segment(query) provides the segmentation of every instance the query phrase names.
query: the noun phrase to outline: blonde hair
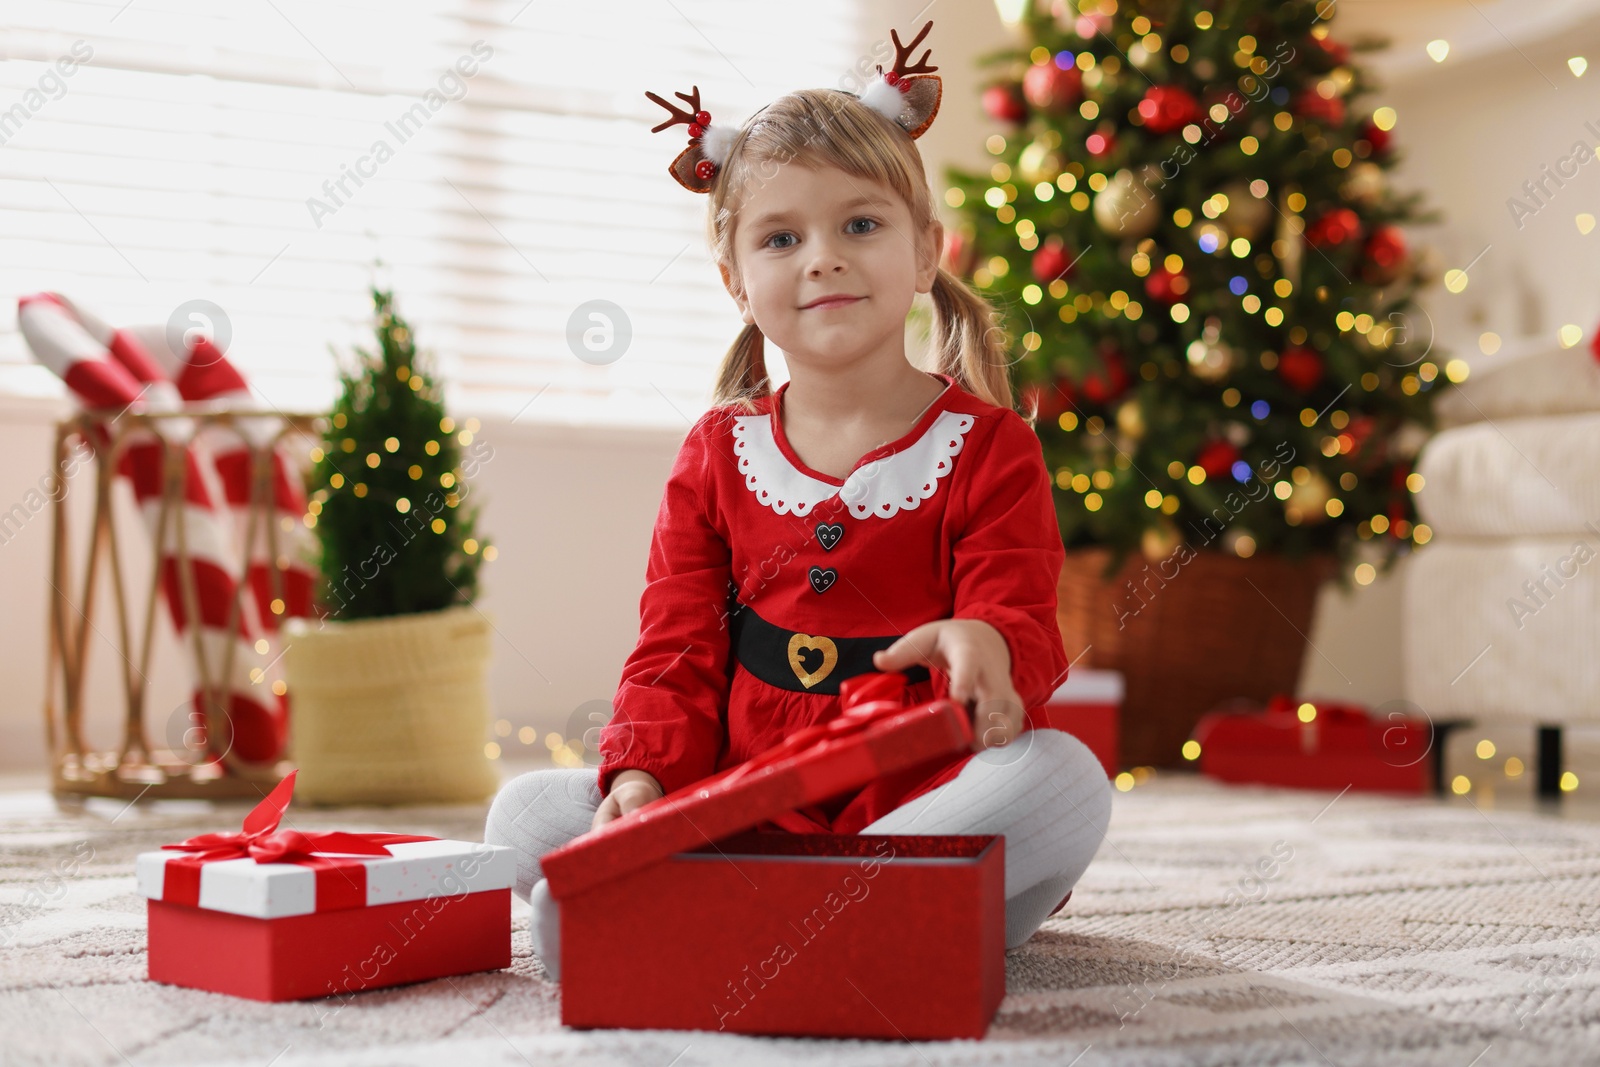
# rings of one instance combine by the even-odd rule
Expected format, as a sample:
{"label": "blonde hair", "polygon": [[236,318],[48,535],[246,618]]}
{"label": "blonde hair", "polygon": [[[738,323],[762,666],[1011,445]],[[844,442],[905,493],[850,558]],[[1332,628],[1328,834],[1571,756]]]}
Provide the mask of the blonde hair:
{"label": "blonde hair", "polygon": [[[835,167],[856,178],[878,182],[897,192],[909,208],[913,224],[920,235],[937,220],[921,157],[907,132],[850,94],[835,90],[801,89],[768,104],[739,134],[708,196],[708,242],[712,255],[737,291],[742,284],[734,257],[735,210],[731,207],[775,165],[794,163],[815,167]],[[1014,409],[1007,340],[994,307],[963,281],[940,266],[931,289],[933,367],[925,368],[949,375],[964,389],[991,405]],[[713,405],[735,404],[748,413],[755,413],[755,401],[772,393],[765,363],[764,338],[757,324],[745,325],[718,368]],[[1032,426],[1032,412],[1023,415]]]}

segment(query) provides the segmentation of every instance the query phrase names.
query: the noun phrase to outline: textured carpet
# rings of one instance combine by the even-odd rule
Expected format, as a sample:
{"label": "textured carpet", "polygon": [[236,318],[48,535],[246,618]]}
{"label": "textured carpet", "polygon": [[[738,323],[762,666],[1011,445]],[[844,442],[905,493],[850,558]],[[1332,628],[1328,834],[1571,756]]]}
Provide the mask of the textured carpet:
{"label": "textured carpet", "polygon": [[[236,826],[244,808],[171,803],[128,810],[107,800],[68,810],[38,793],[0,797],[0,1061],[8,1065],[351,1064],[718,1064],[827,1062],[835,1064],[1338,1064],[1546,1065],[1600,1062],[1600,824],[1479,808],[1465,799],[1443,802],[1224,787],[1184,776],[1160,776],[1115,800],[1111,832],[1068,906],[1007,960],[1008,993],[984,1042],[910,1043],[747,1038],[708,1032],[567,1030],[559,1024],[559,993],[529,952],[526,906],[517,904],[512,969],[362,994],[350,999],[269,1005],[146,982],[143,899],[135,895],[132,856],[188,834]],[[296,812],[301,828],[396,829],[477,840],[483,823],[480,809],[416,808],[402,811]]]}

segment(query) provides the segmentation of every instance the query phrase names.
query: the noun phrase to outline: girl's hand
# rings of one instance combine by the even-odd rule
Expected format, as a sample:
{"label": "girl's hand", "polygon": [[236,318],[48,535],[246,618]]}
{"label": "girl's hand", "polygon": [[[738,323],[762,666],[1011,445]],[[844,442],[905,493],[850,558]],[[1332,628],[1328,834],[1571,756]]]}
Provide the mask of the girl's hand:
{"label": "girl's hand", "polygon": [[603,800],[596,812],[590,830],[596,829],[608,822],[662,797],[665,793],[658,781],[647,772],[635,769],[620,771],[613,779],[611,791]]}
{"label": "girl's hand", "polygon": [[919,664],[937,668],[949,676],[949,697],[973,710],[973,752],[1008,743],[1021,732],[1025,710],[1011,680],[1011,656],[1004,637],[990,623],[968,619],[945,619],[922,624],[874,655],[874,667],[881,671],[894,671]]}

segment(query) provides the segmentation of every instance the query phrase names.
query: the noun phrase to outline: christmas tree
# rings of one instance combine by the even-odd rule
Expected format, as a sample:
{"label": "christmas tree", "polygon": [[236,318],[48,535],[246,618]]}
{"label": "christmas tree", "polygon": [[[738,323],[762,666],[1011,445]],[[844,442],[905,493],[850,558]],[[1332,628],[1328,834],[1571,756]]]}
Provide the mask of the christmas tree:
{"label": "christmas tree", "polygon": [[494,559],[494,548],[474,534],[478,508],[466,506],[468,478],[486,458],[483,442],[463,457],[479,426],[470,418],[460,429],[446,413],[440,390],[418,356],[410,328],[395,310],[392,293],[373,288],[377,352],[356,348],[356,366],[339,370],[341,389],[322,446],[313,451],[306,522],[318,535],[320,546],[319,614],[345,620],[440,610],[475,600],[480,562]]}
{"label": "christmas tree", "polygon": [[1433,273],[1408,252],[1401,224],[1435,220],[1420,210],[1421,194],[1397,195],[1385,178],[1399,158],[1391,142],[1393,109],[1364,110],[1356,101],[1373,88],[1329,27],[1334,3],[1058,1],[1028,5],[1018,28],[1027,43],[983,59],[993,78],[982,100],[1000,128],[986,143],[995,159],[988,174],[950,170],[946,199],[962,220],[947,239],[946,264],[996,303],[1017,346],[1014,372],[1055,479],[1057,508],[1065,544],[1111,546],[1114,567],[1135,548],[1154,561],[1178,550],[1335,555],[1363,585],[1431,534],[1414,513],[1412,459],[1432,424],[1431,401],[1467,367],[1434,351],[1413,294]]}

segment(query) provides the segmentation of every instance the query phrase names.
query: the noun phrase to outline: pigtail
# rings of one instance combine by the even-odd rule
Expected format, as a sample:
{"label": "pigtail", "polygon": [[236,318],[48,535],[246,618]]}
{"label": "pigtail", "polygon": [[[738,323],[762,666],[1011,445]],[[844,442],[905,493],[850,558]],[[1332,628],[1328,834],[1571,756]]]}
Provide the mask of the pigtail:
{"label": "pigtail", "polygon": [[736,403],[748,414],[756,414],[755,400],[770,394],[770,382],[765,365],[764,352],[764,336],[755,324],[746,324],[730,347],[719,368],[713,396],[713,407]]}
{"label": "pigtail", "polygon": [[[967,391],[994,406],[1013,409],[1014,403],[1010,372],[1009,342],[999,316],[991,304],[959,278],[939,267],[930,294],[933,306],[932,353],[936,370],[954,377]],[[1032,429],[1036,411],[1020,413]]]}

